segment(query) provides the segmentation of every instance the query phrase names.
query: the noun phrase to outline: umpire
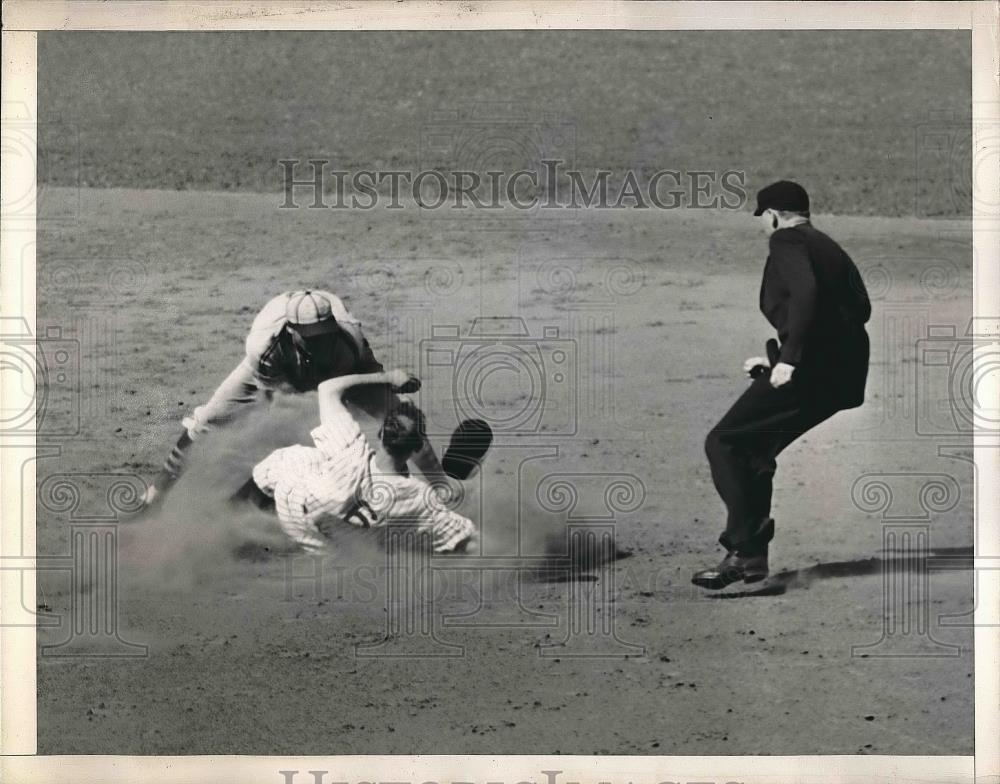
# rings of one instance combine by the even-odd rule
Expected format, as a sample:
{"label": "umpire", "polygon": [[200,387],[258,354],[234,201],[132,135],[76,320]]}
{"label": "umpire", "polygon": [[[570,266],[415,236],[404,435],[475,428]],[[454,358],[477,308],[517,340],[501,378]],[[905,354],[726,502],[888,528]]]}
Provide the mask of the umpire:
{"label": "umpire", "polygon": [[691,582],[703,588],[720,589],[739,581],[750,583],[764,579],[768,573],[768,545],[774,534],[774,520],[769,516],[777,455],[798,437],[841,410],[862,405],[869,361],[869,341],[864,326],[871,314],[871,304],[857,268],[846,252],[832,239],[812,226],[808,194],[800,184],[780,180],[758,191],[755,215],[761,219],[769,239],[769,255],[764,268],[759,304],[761,312],[777,332],[778,341],[768,341],[768,356],[748,359],[743,368],[754,380],[707,436],[705,447],[715,485],[728,510],[726,529],[718,539],[728,553],[718,566],[695,573]]}

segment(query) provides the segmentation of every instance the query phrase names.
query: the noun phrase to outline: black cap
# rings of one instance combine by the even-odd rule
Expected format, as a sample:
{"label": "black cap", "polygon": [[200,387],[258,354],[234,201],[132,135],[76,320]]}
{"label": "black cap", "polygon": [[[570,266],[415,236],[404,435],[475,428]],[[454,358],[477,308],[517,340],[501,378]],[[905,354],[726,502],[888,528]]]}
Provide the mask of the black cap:
{"label": "black cap", "polygon": [[759,216],[768,209],[791,212],[808,213],[810,209],[809,197],[805,189],[797,183],[791,181],[781,180],[766,186],[757,193],[757,207],[753,214]]}

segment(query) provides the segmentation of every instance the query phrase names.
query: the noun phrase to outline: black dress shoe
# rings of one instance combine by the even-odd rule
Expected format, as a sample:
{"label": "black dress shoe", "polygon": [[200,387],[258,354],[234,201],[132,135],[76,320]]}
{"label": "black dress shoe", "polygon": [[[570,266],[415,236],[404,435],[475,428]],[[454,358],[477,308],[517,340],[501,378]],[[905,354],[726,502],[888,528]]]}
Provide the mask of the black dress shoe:
{"label": "black dress shoe", "polygon": [[753,583],[765,579],[769,573],[767,551],[761,554],[745,555],[735,552],[728,553],[718,566],[696,572],[692,578],[692,583],[700,587],[713,590],[718,590],[737,582]]}

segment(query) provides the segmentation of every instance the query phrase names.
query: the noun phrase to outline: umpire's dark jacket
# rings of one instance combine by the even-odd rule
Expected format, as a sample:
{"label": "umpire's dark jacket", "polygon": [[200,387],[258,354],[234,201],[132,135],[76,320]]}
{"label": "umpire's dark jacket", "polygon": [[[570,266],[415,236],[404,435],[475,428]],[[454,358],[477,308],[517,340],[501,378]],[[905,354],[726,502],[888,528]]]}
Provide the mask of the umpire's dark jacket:
{"label": "umpire's dark jacket", "polygon": [[781,348],[778,360],[795,366],[794,382],[813,403],[840,409],[857,407],[863,403],[869,356],[869,342],[864,326],[871,314],[871,305],[858,269],[844,250],[832,239],[808,223],[775,231],[770,238],[770,252],[764,271],[760,294],[760,309],[778,333]]}

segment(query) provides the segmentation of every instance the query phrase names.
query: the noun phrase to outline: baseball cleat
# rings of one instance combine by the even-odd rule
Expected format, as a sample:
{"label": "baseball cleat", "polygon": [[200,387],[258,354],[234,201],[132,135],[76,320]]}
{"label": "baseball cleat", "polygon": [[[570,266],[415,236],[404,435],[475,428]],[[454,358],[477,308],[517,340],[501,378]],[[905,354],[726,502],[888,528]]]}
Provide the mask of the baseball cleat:
{"label": "baseball cleat", "polygon": [[154,485],[147,486],[147,489],[143,496],[143,508],[149,508],[155,505],[160,499],[162,494],[158,488]]}
{"label": "baseball cleat", "polygon": [[166,495],[167,488],[163,487],[156,481],[148,486],[142,498],[142,505],[137,511],[137,515],[145,516],[157,510],[163,505]]}
{"label": "baseball cleat", "polygon": [[442,468],[447,475],[458,480],[465,480],[471,475],[487,452],[493,440],[492,429],[488,423],[480,419],[469,419],[462,421],[452,435],[451,440],[442,460]]}
{"label": "baseball cleat", "polygon": [[696,572],[692,578],[692,583],[700,587],[712,590],[720,590],[735,582],[753,583],[758,582],[766,578],[769,573],[767,551],[761,554],[753,555],[746,555],[730,551],[718,566]]}
{"label": "baseball cleat", "polygon": [[155,483],[147,486],[138,503],[135,508],[130,510],[121,517],[122,521],[132,522],[142,520],[157,510],[163,503],[165,493],[163,489],[158,487]]}

